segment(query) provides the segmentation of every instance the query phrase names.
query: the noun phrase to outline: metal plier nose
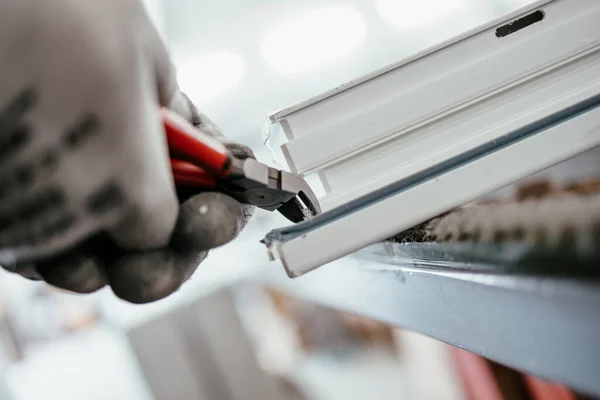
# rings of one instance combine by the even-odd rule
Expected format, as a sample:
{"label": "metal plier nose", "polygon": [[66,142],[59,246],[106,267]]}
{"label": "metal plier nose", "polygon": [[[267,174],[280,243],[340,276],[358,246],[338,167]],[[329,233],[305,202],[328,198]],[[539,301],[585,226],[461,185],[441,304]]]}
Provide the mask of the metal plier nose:
{"label": "metal plier nose", "polygon": [[225,145],[209,135],[203,133],[180,116],[167,109],[162,109],[161,113],[171,159],[171,167],[176,185],[206,190],[218,190],[245,204],[251,204],[269,211],[277,210],[291,222],[297,223],[321,213],[321,209],[317,197],[303,178],[295,174],[270,167],[252,158],[242,159],[234,156]]}

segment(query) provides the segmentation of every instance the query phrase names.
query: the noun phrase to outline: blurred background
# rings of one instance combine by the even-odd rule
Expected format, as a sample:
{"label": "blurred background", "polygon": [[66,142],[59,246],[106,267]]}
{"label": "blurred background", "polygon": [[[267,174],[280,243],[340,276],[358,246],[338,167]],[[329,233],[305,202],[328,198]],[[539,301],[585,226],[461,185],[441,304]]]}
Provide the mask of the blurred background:
{"label": "blurred background", "polygon": [[[0,391],[0,399],[117,399],[140,400],[162,399],[156,376],[167,375],[176,400],[198,398],[178,391],[175,385],[186,386],[187,365],[160,357],[151,358],[152,352],[185,340],[172,337],[153,322],[165,321],[166,326],[194,333],[196,328],[180,325],[183,313],[197,308],[205,311],[204,298],[216,303],[221,315],[239,316],[241,329],[221,330],[248,345],[258,364],[247,361],[247,372],[256,367],[269,378],[279,394],[272,398],[305,398],[318,400],[389,399],[465,399],[454,353],[448,346],[422,336],[297,300],[261,283],[282,272],[267,260],[265,249],[259,241],[268,230],[286,225],[287,221],[277,215],[259,211],[237,241],[212,253],[186,285],[170,298],[152,305],[135,306],[119,301],[108,289],[87,297],[68,294],[4,273],[0,274],[0,372],[6,392]],[[148,10],[172,53],[182,88],[192,99],[229,137],[251,147],[260,161],[271,162],[273,157],[261,138],[267,115],[386,65],[523,6],[531,0],[295,0],[145,0]],[[218,335],[204,326],[199,335],[218,349]],[[222,362],[193,352],[185,345],[181,357]],[[215,400],[238,399],[232,394],[212,394],[204,398]],[[234,357],[241,352],[225,349],[217,357]],[[228,380],[222,376],[208,381]]]}

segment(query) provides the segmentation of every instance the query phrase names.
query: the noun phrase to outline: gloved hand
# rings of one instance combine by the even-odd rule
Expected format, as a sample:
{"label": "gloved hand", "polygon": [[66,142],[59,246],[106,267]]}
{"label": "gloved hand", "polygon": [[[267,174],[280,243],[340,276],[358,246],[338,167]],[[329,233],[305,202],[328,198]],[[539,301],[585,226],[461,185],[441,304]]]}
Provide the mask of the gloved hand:
{"label": "gloved hand", "polygon": [[[0,3],[0,189],[0,265],[28,277],[45,279],[50,284],[79,293],[90,293],[109,283],[117,295],[131,302],[148,302],[167,296],[178,288],[193,272],[208,250],[226,243],[236,236],[252,213],[253,208],[240,204],[223,194],[207,193],[188,198],[190,194],[180,194],[181,206],[171,176],[167,149],[159,113],[159,105],[169,107],[196,124],[198,128],[223,138],[211,122],[198,114],[180,91],[166,50],[140,2],[136,0],[83,1],[75,0],[42,1],[4,0]],[[233,153],[249,155],[247,149],[229,143]]]}

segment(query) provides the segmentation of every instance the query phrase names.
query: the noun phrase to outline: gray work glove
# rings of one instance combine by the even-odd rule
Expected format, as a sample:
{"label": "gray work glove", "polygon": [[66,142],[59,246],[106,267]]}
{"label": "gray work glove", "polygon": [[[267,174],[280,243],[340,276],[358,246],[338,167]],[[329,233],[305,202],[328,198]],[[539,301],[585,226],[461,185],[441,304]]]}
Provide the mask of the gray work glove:
{"label": "gray work glove", "polygon": [[[0,187],[0,266],[31,278],[42,278],[52,285],[79,293],[89,293],[109,284],[120,298],[137,303],[153,301],[171,294],[190,276],[209,250],[233,240],[254,210],[218,192],[192,196],[175,192],[158,106],[166,106],[192,121],[203,131],[223,137],[209,121],[198,115],[179,89],[167,52],[140,2],[136,0],[87,1],[71,0],[40,1],[2,0],[0,4]],[[239,155],[251,155],[247,149],[230,143],[229,147]]]}

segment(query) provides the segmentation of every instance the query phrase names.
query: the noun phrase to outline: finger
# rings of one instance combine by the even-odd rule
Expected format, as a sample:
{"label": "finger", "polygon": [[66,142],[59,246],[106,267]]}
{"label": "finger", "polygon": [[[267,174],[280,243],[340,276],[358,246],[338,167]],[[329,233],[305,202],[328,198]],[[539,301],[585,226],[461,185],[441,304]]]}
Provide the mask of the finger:
{"label": "finger", "polygon": [[43,281],[43,277],[39,273],[35,267],[35,266],[31,264],[27,264],[23,265],[18,263],[11,272],[17,273],[19,275],[29,280],[36,281]]}
{"label": "finger", "polygon": [[228,196],[220,193],[208,192],[194,196],[181,205],[179,216],[169,247],[157,251],[123,254],[118,261],[107,268],[107,275],[113,292],[122,299],[134,303],[148,303],[162,299],[177,291],[182,284],[189,279],[207,255],[209,250],[223,245],[234,239],[243,227],[246,218],[243,205]]}
{"label": "finger", "polygon": [[249,147],[236,142],[225,140],[220,140],[229,150],[235,157],[242,159],[251,158],[255,159],[254,153]]}
{"label": "finger", "polygon": [[190,102],[192,108],[193,118],[193,122],[196,127],[202,132],[220,140],[220,141],[227,142],[229,141],[224,134],[218,127],[207,115],[203,113],[194,105]]}
{"label": "finger", "polygon": [[206,192],[193,197],[180,206],[180,214],[171,241],[171,246],[179,250],[194,249],[198,251],[204,251],[219,247],[233,240],[240,232],[246,218],[243,207],[240,203],[229,196],[216,192]]}
{"label": "finger", "polygon": [[69,252],[36,264],[36,269],[40,276],[49,284],[58,288],[80,294],[87,294],[92,293],[104,287],[108,283],[103,262],[97,255],[100,247],[96,250],[91,249],[85,245],[82,245]]}
{"label": "finger", "polygon": [[197,252],[193,251],[183,252],[170,248],[164,249],[151,252],[134,253],[124,254],[118,261],[107,268],[107,273],[110,285],[115,295],[126,301],[137,304],[142,304],[157,301],[169,296],[179,289],[182,284],[188,280],[209,252]]}
{"label": "finger", "polygon": [[[215,137],[229,149],[235,157],[242,159],[251,158],[255,159],[255,156],[251,148],[234,141],[227,139],[216,125],[205,115],[197,110],[192,104],[197,121],[196,126],[201,130]],[[242,221],[240,230],[244,228],[252,217],[255,211],[255,206],[248,204],[242,204],[241,207],[244,217]],[[186,198],[187,193],[184,191],[179,193],[179,199]]]}
{"label": "finger", "polygon": [[178,204],[170,168],[168,151],[158,108],[155,69],[144,69],[145,75],[132,84],[139,85],[137,92],[142,95],[131,99],[131,94],[123,93],[123,97],[126,98],[124,107],[131,111],[125,114],[126,122],[126,138],[119,139],[124,148],[120,149],[126,159],[120,172],[121,179],[129,185],[126,189],[130,195],[129,201],[131,205],[127,217],[107,229],[111,238],[125,249],[138,250],[156,249],[167,245],[177,217]]}
{"label": "finger", "polygon": [[[221,140],[234,155],[235,156],[241,159],[250,158],[255,158],[253,151],[248,147],[244,145],[234,142],[229,142],[226,140]],[[247,204],[241,204],[242,211],[244,215],[244,220],[243,218],[241,229],[245,227],[252,217],[256,209],[255,205]]]}

